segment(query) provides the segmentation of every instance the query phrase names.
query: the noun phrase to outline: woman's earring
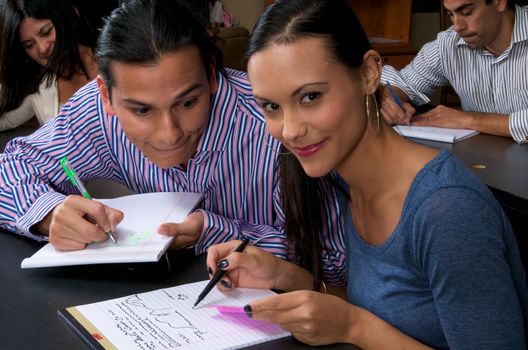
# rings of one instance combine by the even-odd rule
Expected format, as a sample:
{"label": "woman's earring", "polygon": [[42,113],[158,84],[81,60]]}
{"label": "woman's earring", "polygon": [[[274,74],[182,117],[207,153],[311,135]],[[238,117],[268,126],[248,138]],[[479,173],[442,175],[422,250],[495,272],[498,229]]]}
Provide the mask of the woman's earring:
{"label": "woman's earring", "polygon": [[369,127],[372,132],[372,128],[371,123],[370,112],[371,114],[369,101],[371,96],[373,98],[376,112],[377,133],[378,136],[380,132],[380,118],[379,109],[377,101],[375,94],[371,94],[373,95],[365,95],[365,101],[367,117]]}
{"label": "woman's earring", "polygon": [[381,59],[379,56],[375,56],[375,57],[374,59],[377,64],[380,65],[382,64]]}

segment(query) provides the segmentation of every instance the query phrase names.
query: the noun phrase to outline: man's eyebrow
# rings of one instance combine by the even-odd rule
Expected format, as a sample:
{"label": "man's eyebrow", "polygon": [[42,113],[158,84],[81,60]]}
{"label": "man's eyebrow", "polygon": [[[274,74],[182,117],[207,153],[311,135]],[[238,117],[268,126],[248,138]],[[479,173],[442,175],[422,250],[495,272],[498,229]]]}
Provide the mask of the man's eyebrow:
{"label": "man's eyebrow", "polygon": [[[199,83],[195,83],[188,88],[186,89],[175,97],[175,100],[178,100],[184,98],[184,97],[198,89],[199,89],[204,85]],[[144,102],[134,98],[124,98],[123,101],[124,102],[128,104],[131,104],[149,107],[152,105],[150,103]]]}
{"label": "man's eyebrow", "polygon": [[195,83],[193,84],[181,93],[175,97],[177,98],[175,99],[180,99],[193,92],[203,87],[203,84],[199,83]]}
{"label": "man's eyebrow", "polygon": [[143,106],[150,106],[150,104],[139,100],[137,100],[133,98],[124,98],[123,101],[124,102],[128,104],[138,105]]}
{"label": "man's eyebrow", "polygon": [[473,3],[466,3],[464,4],[463,4],[456,8],[453,12],[458,13],[460,13],[465,9],[474,5]]}

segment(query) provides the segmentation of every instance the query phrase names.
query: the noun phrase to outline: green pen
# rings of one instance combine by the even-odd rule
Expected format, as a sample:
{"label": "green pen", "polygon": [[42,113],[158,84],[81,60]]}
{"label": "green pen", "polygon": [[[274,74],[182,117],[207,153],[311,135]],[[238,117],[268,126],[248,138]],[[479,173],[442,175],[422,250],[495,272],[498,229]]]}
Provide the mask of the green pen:
{"label": "green pen", "polygon": [[[86,199],[90,200],[92,199],[81,180],[79,178],[75,171],[68,160],[67,157],[63,157],[60,161],[60,163],[68,178],[73,185]],[[113,235],[113,231],[106,232],[115,245],[117,242]]]}

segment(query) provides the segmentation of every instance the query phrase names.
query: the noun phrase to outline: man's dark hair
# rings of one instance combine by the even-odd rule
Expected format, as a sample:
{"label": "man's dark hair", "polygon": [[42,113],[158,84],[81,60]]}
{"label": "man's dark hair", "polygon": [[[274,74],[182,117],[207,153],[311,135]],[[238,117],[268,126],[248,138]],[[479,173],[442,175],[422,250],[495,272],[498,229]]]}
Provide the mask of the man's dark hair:
{"label": "man's dark hair", "polygon": [[97,53],[100,71],[111,96],[111,89],[115,82],[112,77],[111,62],[118,62],[146,66],[156,64],[163,55],[191,46],[197,46],[208,77],[216,72],[211,72],[210,68],[212,63],[220,70],[222,66],[222,60],[221,53],[207,32],[205,26],[194,13],[179,1],[173,0],[127,0],[120,7],[114,10],[103,26],[99,39]]}

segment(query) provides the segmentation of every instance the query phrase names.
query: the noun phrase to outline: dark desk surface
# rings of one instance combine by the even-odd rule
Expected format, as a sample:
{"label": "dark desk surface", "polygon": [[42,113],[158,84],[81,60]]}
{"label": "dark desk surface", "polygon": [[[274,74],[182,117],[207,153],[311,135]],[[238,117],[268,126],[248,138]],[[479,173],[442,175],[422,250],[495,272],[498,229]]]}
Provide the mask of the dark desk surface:
{"label": "dark desk surface", "polygon": [[[0,298],[2,298],[0,316],[0,349],[87,349],[82,340],[57,317],[57,309],[90,303],[206,279],[205,257],[195,257],[192,251],[188,250],[169,253],[170,271],[165,260],[156,263],[142,264],[120,264],[31,269],[20,269],[21,260],[33,254],[42,244],[30,240],[5,231],[0,230]],[[304,349],[309,347],[296,341],[292,337],[252,347],[251,349]],[[352,346],[338,345],[326,348],[333,349],[356,349]]]}
{"label": "dark desk surface", "polygon": [[[413,139],[415,141],[433,147],[447,150],[453,153],[462,160],[464,164],[473,170],[479,178],[497,194],[498,193],[510,196],[514,199],[528,203],[528,145],[519,145],[509,138],[480,134],[454,144]],[[528,204],[526,204],[527,211],[528,213]],[[485,168],[481,168],[482,164]]]}

